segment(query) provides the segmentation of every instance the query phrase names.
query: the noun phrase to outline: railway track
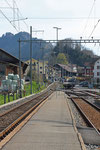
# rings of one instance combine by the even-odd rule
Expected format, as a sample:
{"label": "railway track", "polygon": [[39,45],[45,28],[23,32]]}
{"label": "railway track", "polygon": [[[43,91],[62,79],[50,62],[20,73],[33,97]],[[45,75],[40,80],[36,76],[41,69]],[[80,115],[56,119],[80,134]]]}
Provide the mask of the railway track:
{"label": "railway track", "polygon": [[95,105],[95,106],[100,108],[100,95],[99,94],[95,94],[93,91],[91,94],[91,91],[83,90],[85,91],[79,90],[69,90],[65,92],[67,93],[66,94],[70,96],[71,97],[77,96],[85,99]]}
{"label": "railway track", "polygon": [[71,91],[73,91],[77,93],[77,91],[81,93],[83,93],[87,95],[87,96],[91,96],[95,98],[95,99],[99,99],[100,97],[100,96],[99,92],[94,91],[90,90],[77,90],[79,89],[75,90],[72,89]]}
{"label": "railway track", "polygon": [[77,97],[73,98],[72,99],[72,100],[81,112],[87,120],[90,126],[96,129],[96,130],[100,135],[100,110],[97,110],[99,109],[93,106],[93,105],[88,103],[88,102],[81,98],[75,98]]}
{"label": "railway track", "polygon": [[2,141],[15,127],[19,124],[38,106],[49,96],[53,93],[53,90],[49,89],[50,90],[46,91],[40,95],[39,95],[33,99],[29,100],[29,101],[22,104],[19,106],[14,107],[16,108],[11,109],[4,113],[0,114],[0,141]]}
{"label": "railway track", "polygon": [[94,128],[98,133],[100,136],[100,108],[90,102],[84,98],[82,97],[88,96],[88,93],[87,93],[80,91],[82,92],[78,91],[76,92],[72,91],[67,92],[65,93],[68,94],[73,102],[76,106],[84,119],[86,121],[87,125]]}
{"label": "railway track", "polygon": [[100,100],[100,94],[99,93],[94,91],[90,91],[87,90],[83,92],[86,93],[91,96],[96,98],[97,100],[99,98]]}

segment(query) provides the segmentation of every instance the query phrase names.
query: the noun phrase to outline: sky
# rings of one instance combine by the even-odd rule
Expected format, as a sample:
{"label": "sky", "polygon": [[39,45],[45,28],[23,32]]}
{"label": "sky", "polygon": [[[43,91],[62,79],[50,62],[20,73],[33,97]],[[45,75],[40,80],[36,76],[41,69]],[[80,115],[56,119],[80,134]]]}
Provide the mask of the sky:
{"label": "sky", "polygon": [[[52,27],[58,27],[62,29],[58,31],[58,36],[59,40],[67,38],[80,39],[81,36],[83,39],[87,38],[91,38],[91,36],[95,39],[99,39],[100,37],[100,24],[98,21],[100,18],[100,0],[15,0],[17,4],[17,6],[15,5],[14,0],[0,0],[0,25],[1,29],[0,32],[0,36],[6,32],[10,32],[14,34],[18,33],[20,31],[24,31],[29,32],[30,30],[30,26],[32,26],[33,30],[32,36],[34,37],[41,38],[47,40],[55,40],[56,38],[56,30]],[[94,53],[98,55],[100,55],[100,44],[94,44],[90,45],[88,44],[83,45],[89,48],[89,49],[93,49]],[[44,30],[44,32],[34,32],[37,30]],[[91,34],[94,28],[96,28],[95,29],[92,35]],[[14,25],[17,29],[17,31],[15,30]],[[21,15],[19,15],[19,10],[21,13]],[[18,23],[18,17],[20,21]],[[13,20],[17,20],[15,21],[13,23]],[[12,9],[12,7],[14,8],[16,9]]]}

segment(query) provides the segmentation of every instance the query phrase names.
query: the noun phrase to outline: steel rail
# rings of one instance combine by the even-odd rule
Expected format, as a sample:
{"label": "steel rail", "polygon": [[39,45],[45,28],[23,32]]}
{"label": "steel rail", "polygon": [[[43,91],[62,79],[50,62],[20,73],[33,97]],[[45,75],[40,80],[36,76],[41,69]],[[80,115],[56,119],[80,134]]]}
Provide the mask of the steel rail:
{"label": "steel rail", "polygon": [[89,90],[83,92],[86,93],[91,96],[94,97],[98,96],[96,97],[99,98],[100,98],[100,94],[99,96],[98,92],[92,91],[87,91]]}
{"label": "steel rail", "polygon": [[[14,122],[9,125],[9,126],[4,129],[2,129],[4,130],[0,132],[0,141],[6,137],[17,125],[21,122],[34,110],[36,109],[34,108],[37,108],[46,98],[47,100],[47,96],[48,97],[54,92],[50,90],[49,89],[50,93],[49,94],[47,90],[47,95],[44,97],[42,97],[42,98],[38,103],[33,106],[18,118],[15,120],[14,121]],[[5,115],[9,112],[11,111],[8,111],[5,113],[1,115]],[[27,103],[27,102],[23,104],[22,105],[28,104]],[[37,96],[39,97],[43,96],[42,95]],[[11,109],[12,112],[14,109]],[[32,101],[31,99],[29,102]],[[18,108],[17,106],[16,108]]]}
{"label": "steel rail", "polygon": [[98,107],[94,104],[85,99],[86,98],[80,97],[82,99],[87,103],[91,105],[93,107],[100,112],[100,108]]}
{"label": "steel rail", "polygon": [[[77,103],[77,101],[76,103],[74,99],[76,99],[80,97],[75,98],[77,97],[75,97],[71,98],[72,101],[75,105],[79,111],[86,122],[88,126],[89,125],[91,127],[93,127],[100,136],[100,132],[95,126],[89,119],[87,115],[86,117],[86,115],[83,111],[79,106]],[[93,104],[92,107],[94,107]],[[86,101],[85,100],[85,102],[86,102]],[[88,102],[88,104],[89,104],[89,103]]]}
{"label": "steel rail", "polygon": [[[47,91],[44,93],[40,95],[35,95],[37,96],[33,98],[28,101],[24,102],[18,106],[16,106],[1,114],[0,113],[0,117],[1,117],[11,112],[12,111],[13,111],[18,108],[24,105],[29,103],[34,100],[40,97],[41,95],[45,94],[47,94],[45,93],[49,91]],[[27,99],[28,99],[28,98],[27,97]]]}
{"label": "steel rail", "polygon": [[[74,95],[77,95],[79,98],[83,99],[85,101],[90,104],[91,106],[95,107],[100,112],[100,107],[97,106],[98,106],[90,102],[88,100],[86,100],[86,98],[84,98],[85,96],[90,96],[96,99],[100,98],[100,95],[97,95],[96,94],[95,95],[88,92],[86,91],[77,91],[81,93],[73,93]],[[84,95],[84,94],[87,94],[87,95]],[[73,91],[74,92],[74,91]],[[83,94],[83,95],[82,95]],[[97,96],[97,97],[96,97]]]}
{"label": "steel rail", "polygon": [[[96,98],[96,99],[99,98],[100,96],[98,95],[92,94],[86,91],[75,91],[71,90],[69,93],[69,91],[65,93],[69,96],[72,94],[78,96],[78,98],[80,98],[87,102],[88,103],[92,106],[95,107],[100,113],[100,108],[94,104],[90,102],[84,98],[82,97],[86,96],[90,96]],[[88,95],[83,95],[86,94]],[[95,97],[98,96],[99,96],[99,97]],[[76,93],[75,94],[75,92],[76,92]],[[77,93],[78,92],[80,93]]]}

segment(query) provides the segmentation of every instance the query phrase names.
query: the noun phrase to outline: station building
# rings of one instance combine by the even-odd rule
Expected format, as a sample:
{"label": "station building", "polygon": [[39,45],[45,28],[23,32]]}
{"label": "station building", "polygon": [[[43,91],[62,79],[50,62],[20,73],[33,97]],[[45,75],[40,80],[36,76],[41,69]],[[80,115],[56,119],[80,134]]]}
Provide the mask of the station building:
{"label": "station building", "polygon": [[[0,82],[5,76],[9,76],[7,75],[11,73],[15,74],[19,74],[19,59],[6,52],[6,51],[0,48]],[[28,65],[25,63],[21,61],[21,73],[22,79],[24,75]]]}

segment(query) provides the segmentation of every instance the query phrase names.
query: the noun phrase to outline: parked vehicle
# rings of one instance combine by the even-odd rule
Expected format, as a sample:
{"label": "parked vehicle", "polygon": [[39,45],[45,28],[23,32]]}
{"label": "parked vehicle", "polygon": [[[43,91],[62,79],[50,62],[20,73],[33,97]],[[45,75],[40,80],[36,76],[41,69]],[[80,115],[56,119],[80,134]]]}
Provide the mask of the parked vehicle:
{"label": "parked vehicle", "polygon": [[63,86],[66,88],[73,88],[75,86],[76,80],[75,78],[71,78],[69,79],[65,82],[63,82]]}
{"label": "parked vehicle", "polygon": [[88,87],[89,85],[88,81],[82,81],[84,82],[80,82],[79,85],[83,87]]}

